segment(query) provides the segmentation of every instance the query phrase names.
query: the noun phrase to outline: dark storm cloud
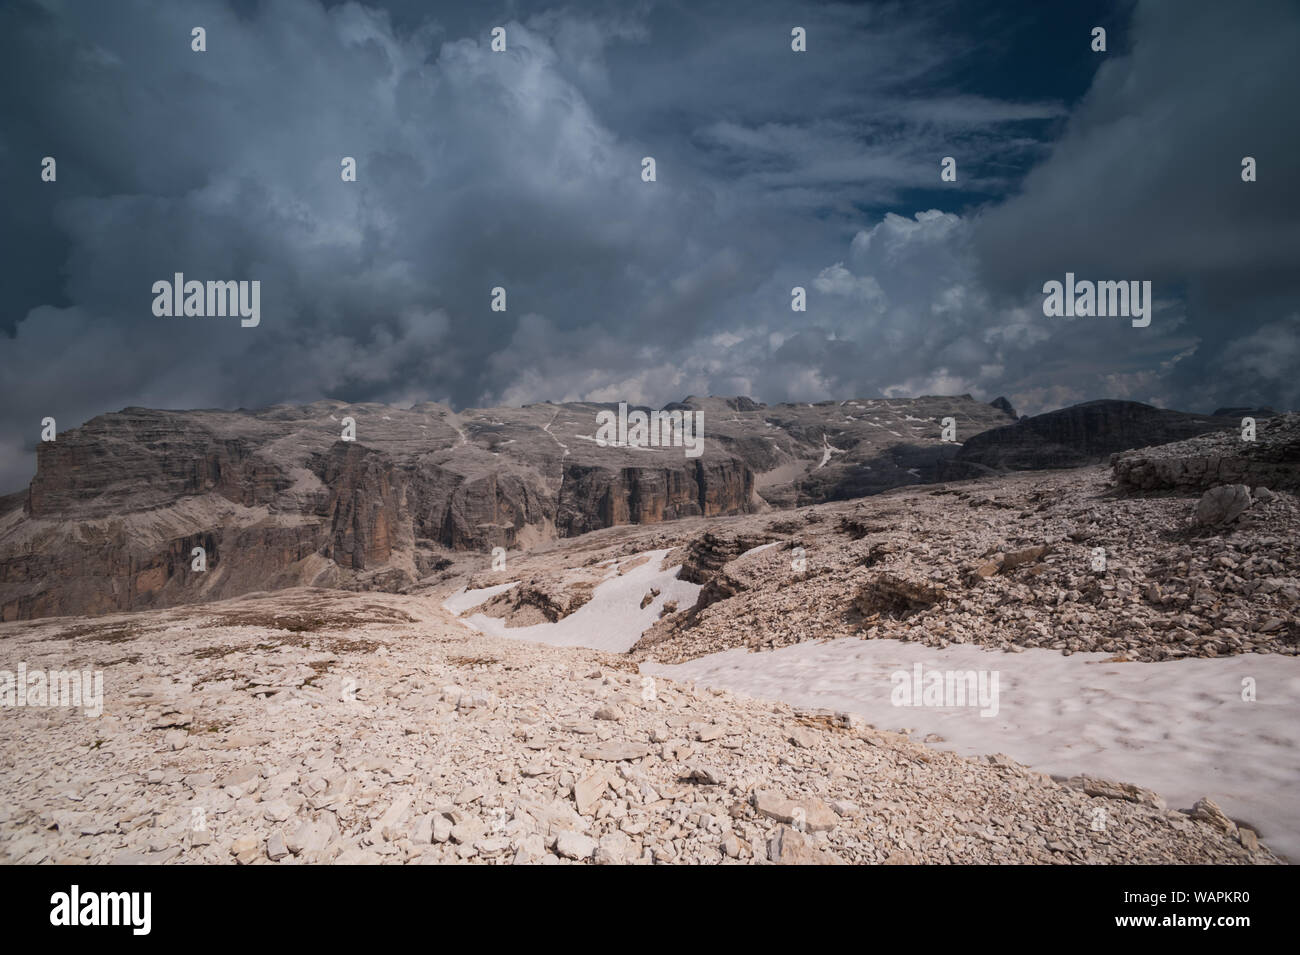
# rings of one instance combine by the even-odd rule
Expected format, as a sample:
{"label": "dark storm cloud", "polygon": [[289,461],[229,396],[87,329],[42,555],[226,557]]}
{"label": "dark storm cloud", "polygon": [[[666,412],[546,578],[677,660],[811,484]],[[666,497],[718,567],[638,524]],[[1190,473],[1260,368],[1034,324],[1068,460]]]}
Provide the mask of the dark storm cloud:
{"label": "dark storm cloud", "polygon": [[[1129,363],[1140,395],[1199,410],[1245,402],[1300,406],[1300,267],[1300,128],[1292,119],[1300,86],[1294,58],[1300,46],[1300,9],[1286,0],[1245,3],[1139,3],[1128,31],[1129,55],[1105,61],[1050,157],[1026,177],[1022,191],[981,217],[975,240],[990,287],[1019,296],[1070,270],[1082,277],[1151,279],[1158,297],[1177,299],[1185,323],[1155,321],[1147,336],[1111,334],[1094,346],[1064,355],[1091,364],[1113,347],[1112,370]],[[1165,358],[1183,356],[1160,375],[1151,362],[1153,342],[1167,342]],[[1240,174],[1244,155],[1258,160],[1259,181],[1244,184]]]}
{"label": "dark storm cloud", "polygon": [[[987,89],[970,77],[982,43],[946,4],[648,3],[605,5],[260,2],[94,3],[25,1],[0,9],[0,63],[4,72],[0,159],[14,241],[4,267],[0,489],[26,480],[40,417],[54,414],[62,430],[123,405],[247,407],[322,397],[387,401],[445,400],[458,406],[574,399],[664,402],[692,393],[748,393],[767,401],[931,392],[1013,393],[1031,410],[1105,394],[1186,399],[1181,370],[1204,360],[1201,304],[1223,296],[1242,324],[1219,352],[1224,386],[1277,372],[1250,344],[1289,334],[1283,254],[1249,255],[1250,243],[1286,240],[1296,218],[1279,150],[1295,135],[1270,128],[1269,114],[1231,108],[1234,81],[1280,117],[1279,78],[1238,77],[1267,33],[1264,62],[1271,65],[1294,18],[1261,5],[1261,25],[1223,29],[1206,13],[1166,30],[1169,13],[1140,9],[1090,90],[1028,73],[1007,94],[1006,57],[990,62]],[[1112,260],[1118,277],[1149,267],[1169,282],[1150,337],[1121,326],[1052,325],[1041,315],[1040,272],[1108,265],[1093,253],[1164,237],[1175,245]],[[179,270],[194,279],[261,279],[263,322],[153,317],[151,284]],[[1201,96],[1232,122],[1210,137],[1226,156],[1244,139],[1261,155],[1261,180],[1253,196],[1194,192],[1211,170],[1190,119]],[[1160,194],[1192,201],[1206,236],[1141,232],[1154,209],[1139,186],[1164,170],[1178,184]],[[1110,136],[1135,124],[1161,140],[1132,164],[1110,207]],[[1036,16],[1032,42],[1059,45],[1075,72],[1088,35]],[[1186,91],[1163,71],[1182,69],[1206,32],[1223,48]],[[939,158],[958,156],[959,183],[938,182]],[[42,155],[59,159],[58,183],[36,180]],[[506,26],[509,52],[489,52],[489,29]],[[790,52],[791,26],[807,27],[809,53]],[[340,157],[357,157],[358,182],[340,182]],[[808,312],[789,311],[793,285],[808,288]],[[190,52],[190,28],[207,28],[208,53]],[[509,312],[489,311],[489,290],[507,288]],[[640,159],[655,156],[659,182],[642,183]]]}

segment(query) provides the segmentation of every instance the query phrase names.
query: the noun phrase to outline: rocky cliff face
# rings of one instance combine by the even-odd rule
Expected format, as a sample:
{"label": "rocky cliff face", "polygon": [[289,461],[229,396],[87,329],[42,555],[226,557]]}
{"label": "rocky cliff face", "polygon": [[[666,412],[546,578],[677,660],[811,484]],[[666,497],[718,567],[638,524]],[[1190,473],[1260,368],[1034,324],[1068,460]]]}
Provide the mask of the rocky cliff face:
{"label": "rocky cliff face", "polygon": [[561,536],[573,536],[613,525],[653,523],[689,517],[742,513],[754,509],[754,475],[741,459],[723,458],[718,460],[694,462],[694,467],[627,467],[614,470],[600,466],[576,464],[566,465],[559,499],[556,526]]}
{"label": "rocky cliff face", "polygon": [[1013,424],[988,430],[966,441],[960,451],[940,468],[944,480],[973,478],[999,472],[1074,467],[1105,461],[1112,453],[1170,443],[1213,431],[1237,427],[1241,419],[1192,414],[1157,408],[1136,402],[1107,400],[1090,402],[1023,419]]}
{"label": "rocky cliff face", "polygon": [[[39,447],[37,473],[25,493],[0,497],[0,616],[7,619],[158,607],[299,585],[398,590],[407,587],[461,552],[524,547],[612,526],[734,514],[853,497],[936,478],[958,446],[941,441],[941,419],[953,417],[961,440],[1011,420],[1005,411],[964,396],[767,406],[745,398],[689,398],[667,410],[703,412],[703,454],[689,458],[681,447],[599,446],[596,415],[611,406],[577,402],[456,412],[430,402],[409,408],[330,402],[248,411],[164,411],[136,408],[102,416]],[[356,441],[341,441],[344,417],[355,420]],[[207,569],[193,570],[193,549],[203,547]]]}

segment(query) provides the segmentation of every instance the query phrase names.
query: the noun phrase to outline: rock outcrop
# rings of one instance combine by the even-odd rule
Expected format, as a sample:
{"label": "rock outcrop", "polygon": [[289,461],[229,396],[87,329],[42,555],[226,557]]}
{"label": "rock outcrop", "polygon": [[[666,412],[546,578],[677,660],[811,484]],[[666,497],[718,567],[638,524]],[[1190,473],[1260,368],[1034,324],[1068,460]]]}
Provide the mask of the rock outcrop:
{"label": "rock outcrop", "polygon": [[1115,455],[1110,462],[1119,487],[1131,491],[1168,491],[1189,492],[1204,491],[1224,485],[1243,484],[1250,488],[1263,487],[1273,490],[1300,490],[1300,414],[1291,413],[1257,421],[1255,440],[1243,440],[1238,418],[1231,430],[1152,448]]}

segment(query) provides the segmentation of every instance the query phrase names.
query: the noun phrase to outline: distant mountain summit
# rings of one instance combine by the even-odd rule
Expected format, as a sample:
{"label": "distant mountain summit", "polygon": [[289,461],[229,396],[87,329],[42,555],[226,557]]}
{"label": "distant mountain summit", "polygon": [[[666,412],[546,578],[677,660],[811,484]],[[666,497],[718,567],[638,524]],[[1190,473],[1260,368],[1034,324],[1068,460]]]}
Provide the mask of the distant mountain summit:
{"label": "distant mountain summit", "polygon": [[1007,398],[1000,396],[992,401],[990,405],[1003,411],[1012,418],[1018,418],[1014,408]]}
{"label": "distant mountain summit", "polygon": [[944,480],[963,479],[1012,470],[1031,470],[1072,467],[1105,461],[1112,453],[1170,443],[1213,431],[1239,427],[1240,416],[1209,416],[1161,409],[1137,402],[1114,400],[1097,400],[1022,419],[1013,424],[989,430],[970,438],[943,470]]}

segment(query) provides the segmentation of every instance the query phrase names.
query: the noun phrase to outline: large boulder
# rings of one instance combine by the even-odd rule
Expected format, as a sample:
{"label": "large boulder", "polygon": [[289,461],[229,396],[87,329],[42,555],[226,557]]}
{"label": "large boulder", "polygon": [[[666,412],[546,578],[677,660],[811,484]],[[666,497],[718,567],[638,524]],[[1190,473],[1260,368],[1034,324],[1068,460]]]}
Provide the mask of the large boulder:
{"label": "large boulder", "polygon": [[1228,524],[1235,520],[1249,508],[1252,502],[1250,491],[1245,485],[1236,484],[1211,488],[1204,493],[1197,504],[1194,519],[1196,524],[1202,526],[1219,526]]}

